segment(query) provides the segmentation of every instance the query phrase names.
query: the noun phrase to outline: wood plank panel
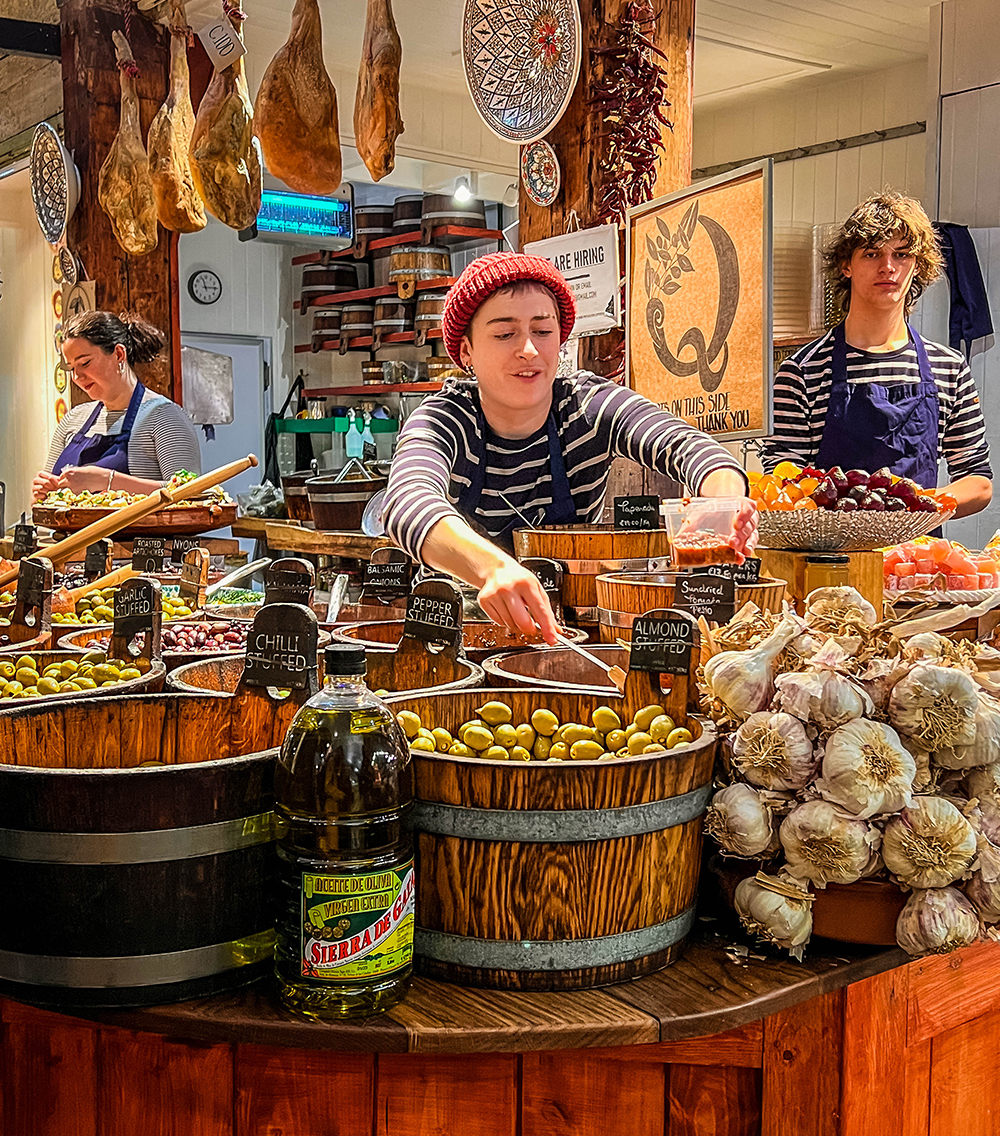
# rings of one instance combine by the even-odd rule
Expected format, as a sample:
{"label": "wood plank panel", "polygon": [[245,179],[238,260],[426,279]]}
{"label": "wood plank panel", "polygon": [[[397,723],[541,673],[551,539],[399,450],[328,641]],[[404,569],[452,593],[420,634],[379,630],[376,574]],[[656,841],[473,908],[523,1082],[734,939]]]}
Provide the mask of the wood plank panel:
{"label": "wood plank panel", "polygon": [[323,1051],[263,1047],[247,1045],[237,1047],[235,1063],[236,1117],[234,1136],[351,1136],[372,1131],[373,1118],[374,1058],[368,1055],[335,1054]]}
{"label": "wood plank panel", "polygon": [[848,987],[845,992],[840,1136],[911,1136],[904,1128],[904,1111],[901,1093],[886,1090],[898,1083],[905,1058],[908,968],[899,968]]}
{"label": "wood plank panel", "polygon": [[233,1136],[233,1051],[229,1045],[203,1046],[168,1040],[154,1035],[115,1029],[100,1030],[98,1056],[100,1075],[98,1102],[100,1121],[98,1136]]}
{"label": "wood plank panel", "polygon": [[665,1110],[665,1069],[662,1063],[637,1063],[629,1065],[624,1083],[621,1069],[599,1054],[578,1052],[574,1053],[531,1053],[523,1057],[521,1099],[521,1136],[660,1136],[664,1132]]}
{"label": "wood plank panel", "polygon": [[844,991],[838,991],[803,1003],[765,1019],[763,1051],[763,1103],[762,1136],[785,1136],[788,1132],[800,1136],[837,1136],[841,1088],[839,1055],[843,1029]]}
{"label": "wood plank panel", "polygon": [[905,1054],[904,1079],[903,1085],[904,1119],[903,1131],[909,1136],[927,1136],[930,1124],[930,1100],[932,1057],[932,1042],[926,1041],[915,1046],[907,1047]]}
{"label": "wood plank panel", "polygon": [[951,954],[930,957],[916,961],[907,968],[909,985],[906,1044],[913,1046],[985,1013],[1000,1009],[1000,984],[996,980],[1000,959],[1000,944],[990,941],[972,946]]}
{"label": "wood plank panel", "polygon": [[929,1136],[997,1136],[1000,1131],[1000,1096],[996,1090],[1000,1060],[1000,1012],[992,1012],[940,1035],[931,1042],[932,1052]]}
{"label": "wood plank panel", "polygon": [[[761,1074],[755,1070],[742,1068],[708,1068],[700,1066],[677,1065],[669,1067],[668,1120],[666,1136],[758,1136],[761,1130]],[[803,1136],[796,1130],[790,1127],[785,1130],[786,1136]]]}
{"label": "wood plank panel", "polygon": [[3,1007],[2,1051],[2,1131],[5,1136],[98,1136],[97,1104],[96,1031],[86,1024],[24,1007],[8,1013],[16,1004],[4,999]]}
{"label": "wood plank panel", "polygon": [[657,1061],[672,1064],[758,1068],[762,1066],[763,1022],[757,1021],[733,1030],[707,1037],[686,1039],[678,1041],[596,1050],[605,1060],[650,1062]]}
{"label": "wood plank panel", "polygon": [[494,1055],[478,1056],[428,1057],[412,1056],[379,1056],[377,1066],[375,1136],[513,1136],[517,1130],[517,1099],[518,1058],[513,1055]]}

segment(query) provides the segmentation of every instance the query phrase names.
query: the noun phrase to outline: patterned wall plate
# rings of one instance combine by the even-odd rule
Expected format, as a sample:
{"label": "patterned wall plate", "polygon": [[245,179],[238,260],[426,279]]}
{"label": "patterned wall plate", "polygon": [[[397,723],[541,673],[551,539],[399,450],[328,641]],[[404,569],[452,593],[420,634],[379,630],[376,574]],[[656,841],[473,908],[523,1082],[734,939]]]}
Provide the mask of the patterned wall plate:
{"label": "patterned wall plate", "polygon": [[68,412],[67,404],[63,398],[56,399],[55,408],[55,414],[57,425]]}
{"label": "patterned wall plate", "polygon": [[477,111],[490,130],[504,140],[524,145],[542,138],[559,121],[573,95],[581,65],[581,23],[577,0],[465,0],[463,19],[463,61],[467,84]]}
{"label": "patterned wall plate", "polygon": [[53,380],[57,392],[61,394],[65,392],[68,386],[69,380],[69,374],[62,361],[56,364],[54,371]]}
{"label": "patterned wall plate", "polygon": [[555,151],[549,143],[543,140],[538,140],[521,148],[520,161],[521,178],[528,196],[535,204],[543,208],[551,206],[557,198],[561,184],[561,169]]}

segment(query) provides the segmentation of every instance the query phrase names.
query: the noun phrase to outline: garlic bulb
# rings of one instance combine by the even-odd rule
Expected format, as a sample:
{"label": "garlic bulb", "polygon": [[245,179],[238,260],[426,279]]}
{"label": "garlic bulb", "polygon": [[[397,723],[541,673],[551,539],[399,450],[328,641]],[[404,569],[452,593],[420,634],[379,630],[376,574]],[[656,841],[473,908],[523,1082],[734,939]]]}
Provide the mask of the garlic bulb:
{"label": "garlic bulb", "polygon": [[865,670],[858,674],[857,680],[871,699],[876,710],[881,711],[886,710],[891,689],[909,670],[909,665],[901,666],[899,660],[877,657],[870,660]]}
{"label": "garlic bulb", "polygon": [[786,713],[757,712],[751,715],[738,729],[732,741],[733,764],[749,783],[768,789],[777,790],[795,790],[803,788],[815,774],[817,765],[813,745],[802,722]]}
{"label": "garlic bulb", "polygon": [[836,729],[827,740],[822,761],[822,775],[815,788],[824,798],[837,804],[859,817],[866,818],[879,814],[896,812],[912,802],[912,787],[916,772],[916,763],[894,730],[886,724],[859,718]]}
{"label": "garlic bulb", "polygon": [[861,687],[839,672],[838,668],[847,665],[847,656],[839,645],[830,641],[813,658],[803,672],[781,674],[776,680],[777,703],[781,709],[799,719],[814,722],[822,729],[833,729],[865,714],[871,714],[874,710],[871,700]]}
{"label": "garlic bulb", "polygon": [[717,841],[724,853],[742,857],[759,856],[771,850],[775,836],[773,817],[758,791],[747,785],[737,783],[719,790],[714,796],[705,816],[705,830]]}
{"label": "garlic bulb", "polygon": [[740,882],[735,891],[735,908],[745,929],[761,939],[788,950],[793,958],[801,961],[804,947],[812,933],[811,895],[800,884],[790,879],[783,873],[777,878],[758,873],[757,877],[750,877]]}
{"label": "garlic bulb", "polygon": [[854,587],[840,586],[819,588],[811,592],[806,598],[806,622],[821,629],[840,632],[851,624],[858,624],[871,627],[878,623],[878,616],[874,607]]}
{"label": "garlic bulb", "polygon": [[981,920],[985,923],[995,923],[1000,921],[1000,848],[984,838],[980,843],[979,857],[977,869],[965,885],[965,893],[973,904]]}
{"label": "garlic bulb", "polygon": [[989,765],[971,769],[964,777],[965,790],[970,798],[983,798],[989,796],[1000,797],[1000,763],[994,763]]}
{"label": "garlic bulb", "polygon": [[940,888],[969,875],[977,850],[976,834],[972,825],[954,804],[939,796],[916,796],[911,804],[886,822],[882,843],[882,854],[886,867],[906,886],[916,889]]}
{"label": "garlic bulb", "polygon": [[905,642],[905,646],[908,653],[912,653],[912,658],[930,660],[955,657],[954,647],[950,640],[936,632],[922,632],[908,638]]}
{"label": "garlic bulb", "polygon": [[906,747],[913,757],[916,768],[916,772],[913,783],[913,792],[923,792],[930,788],[934,781],[935,776],[931,763],[931,757],[929,752],[913,747],[911,742],[911,747]]}
{"label": "garlic bulb", "polygon": [[969,675],[958,669],[922,664],[916,666],[892,688],[889,701],[889,719],[902,736],[912,738],[924,749],[935,751],[947,746],[969,746],[975,741],[975,716],[978,704],[977,687]]}
{"label": "garlic bulb", "polygon": [[766,709],[773,694],[773,664],[781,652],[802,629],[797,616],[785,615],[770,636],[756,647],[743,651],[725,651],[713,656],[704,666],[704,679],[713,697],[719,699],[734,714],[744,716]]}
{"label": "garlic bulb", "polygon": [[975,729],[973,743],[966,745],[955,745],[938,749],[934,754],[935,764],[946,769],[962,769],[980,766],[987,766],[1000,761],[1000,706],[995,699],[981,691],[977,697],[977,703],[974,717]]}
{"label": "garlic bulb", "polygon": [[850,884],[876,870],[880,835],[877,828],[823,800],[812,800],[799,805],[781,823],[779,834],[786,859],[786,871],[795,878],[808,880],[818,887],[824,889],[827,883]]}
{"label": "garlic bulb", "polygon": [[914,890],[897,920],[896,935],[898,943],[909,955],[944,954],[976,942],[980,934],[979,922],[974,907],[962,893],[951,887]]}

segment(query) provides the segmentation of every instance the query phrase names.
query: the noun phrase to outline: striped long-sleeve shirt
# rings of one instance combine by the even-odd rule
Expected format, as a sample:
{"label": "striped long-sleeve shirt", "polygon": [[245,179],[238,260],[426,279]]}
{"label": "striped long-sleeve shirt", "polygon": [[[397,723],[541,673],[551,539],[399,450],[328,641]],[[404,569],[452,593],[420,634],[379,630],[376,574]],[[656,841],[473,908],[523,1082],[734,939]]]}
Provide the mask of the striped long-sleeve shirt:
{"label": "striped long-sleeve shirt", "polygon": [[[427,398],[409,418],[401,432],[391,470],[383,515],[388,535],[417,561],[427,532],[442,518],[459,515],[456,504],[462,491],[470,486],[477,463],[486,461],[485,487],[474,519],[493,537],[502,532],[520,513],[536,524],[542,509],[553,501],[546,425],[523,439],[505,439],[487,428],[487,438],[480,438],[477,426],[478,388],[473,380],[449,380],[439,394]],[[570,488],[579,519],[590,524],[600,520],[612,457],[621,455],[682,482],[696,493],[708,473],[723,467],[743,472],[733,457],[714,440],[635,393],[586,371],[555,380],[552,403]]]}
{"label": "striped long-sleeve shirt", "polygon": [[[183,468],[197,474],[201,472],[200,446],[194,424],[182,408],[162,395],[147,388],[142,398],[128,443],[129,472],[132,476],[165,481]],[[50,471],[67,444],[85,424],[94,409],[92,401],[71,408],[56,428],[51,444],[45,468]],[[120,433],[127,409],[109,411],[103,408],[87,436]]]}
{"label": "striped long-sleeve shirt", "polygon": [[[789,460],[799,465],[813,465],[818,457],[832,388],[833,331],[798,350],[780,366],[774,381],[774,433],[766,440],[761,459],[765,471],[771,471],[780,461]],[[946,460],[951,480],[974,474],[992,478],[984,420],[975,384],[961,354],[947,347],[925,340],[928,359],[938,391],[939,415],[939,454]],[[867,352],[847,345],[848,382],[907,383],[919,383],[919,362],[912,342],[898,351],[883,353]]]}

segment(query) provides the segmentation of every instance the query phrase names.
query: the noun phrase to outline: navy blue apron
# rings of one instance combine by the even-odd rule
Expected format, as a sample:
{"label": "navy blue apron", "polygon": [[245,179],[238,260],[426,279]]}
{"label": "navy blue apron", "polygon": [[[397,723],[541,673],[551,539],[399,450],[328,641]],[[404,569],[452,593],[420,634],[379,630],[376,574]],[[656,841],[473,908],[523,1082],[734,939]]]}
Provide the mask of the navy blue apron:
{"label": "navy blue apron", "polygon": [[819,468],[863,469],[869,472],[885,467],[898,476],[910,478],[925,489],[937,488],[939,452],[939,413],[938,392],[921,336],[908,327],[916,352],[920,374],[920,382],[885,384],[874,382],[847,383],[847,349],[843,322],[833,329],[832,385],[823,436],[816,463]]}
{"label": "navy blue apron", "polygon": [[95,422],[103,407],[103,403],[97,403],[86,423],[68,443],[53,466],[52,473],[59,474],[64,468],[92,465],[129,475],[128,446],[133,425],[146,389],[142,384],[138,382],[132,395],[119,433],[87,437],[88,432]]}
{"label": "navy blue apron", "polygon": [[[577,511],[570,490],[556,424],[554,413],[551,409],[546,423],[552,488],[552,502],[544,508],[540,519],[529,516],[532,525],[565,525],[578,523]],[[485,487],[486,469],[488,460],[486,451],[487,425],[481,407],[477,405],[477,425],[482,444],[482,451],[472,476],[471,484],[459,494],[457,508],[466,519],[480,525],[474,518]],[[489,539],[513,554],[513,530],[525,526],[525,521],[516,514],[512,521],[498,534],[489,534]]]}

